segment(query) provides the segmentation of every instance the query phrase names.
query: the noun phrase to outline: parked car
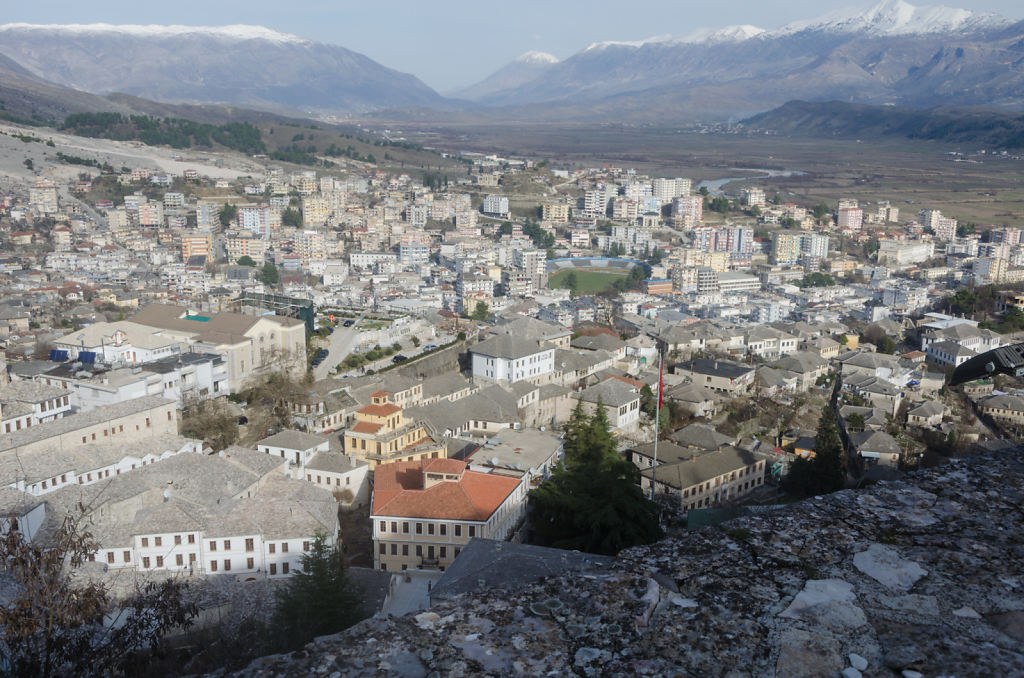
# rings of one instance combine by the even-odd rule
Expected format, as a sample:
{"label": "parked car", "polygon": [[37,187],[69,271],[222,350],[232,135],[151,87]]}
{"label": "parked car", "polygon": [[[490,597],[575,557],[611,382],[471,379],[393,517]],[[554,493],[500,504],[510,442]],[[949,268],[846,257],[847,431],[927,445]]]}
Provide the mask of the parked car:
{"label": "parked car", "polygon": [[424,351],[429,351],[434,350],[438,348],[437,345],[431,344],[429,344],[424,347]]}
{"label": "parked car", "polygon": [[351,327],[354,323],[354,321],[350,319],[344,321],[343,326],[347,328],[347,327]]}
{"label": "parked car", "polygon": [[401,354],[397,355],[395,355],[392,359],[393,363],[399,363],[404,362],[408,360],[408,357]]}

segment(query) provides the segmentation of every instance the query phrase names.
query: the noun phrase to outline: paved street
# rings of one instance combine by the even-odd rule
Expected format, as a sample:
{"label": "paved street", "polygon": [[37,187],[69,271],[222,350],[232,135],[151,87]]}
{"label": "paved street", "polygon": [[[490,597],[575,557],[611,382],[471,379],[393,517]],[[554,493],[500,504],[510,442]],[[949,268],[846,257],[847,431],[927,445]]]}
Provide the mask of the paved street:
{"label": "paved street", "polygon": [[346,357],[359,342],[359,332],[357,328],[362,319],[361,315],[350,328],[343,327],[342,320],[328,339],[329,343],[328,348],[329,354],[314,370],[314,375],[317,380],[326,378],[332,369]]}

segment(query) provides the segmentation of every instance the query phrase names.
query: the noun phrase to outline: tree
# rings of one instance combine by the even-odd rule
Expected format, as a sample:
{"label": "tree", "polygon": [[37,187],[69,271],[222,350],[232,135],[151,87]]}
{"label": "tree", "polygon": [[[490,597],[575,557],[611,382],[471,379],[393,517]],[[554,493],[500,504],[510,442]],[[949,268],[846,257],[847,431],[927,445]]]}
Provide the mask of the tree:
{"label": "tree", "polygon": [[221,451],[238,441],[239,431],[236,418],[220,401],[195,401],[188,404],[183,408],[181,423],[181,434],[186,437],[197,438],[209,443],[215,451]]}
{"label": "tree", "polygon": [[488,305],[482,301],[478,301],[471,316],[471,319],[482,322],[488,319],[490,315],[490,310]]}
{"label": "tree", "polygon": [[844,451],[839,435],[837,418],[830,404],[826,403],[822,409],[815,441],[815,455],[812,460],[798,458],[791,464],[789,472],[783,480],[783,486],[787,491],[802,495],[817,495],[829,493],[842,489],[845,485],[846,476]]}
{"label": "tree", "polygon": [[882,335],[876,344],[877,352],[890,355],[894,353],[896,349],[896,344],[894,340],[887,335]]}
{"label": "tree", "polygon": [[232,204],[225,203],[221,208],[218,217],[222,226],[227,227],[236,219],[238,212],[238,207]]}
{"label": "tree", "polygon": [[160,648],[165,633],[175,628],[188,628],[197,612],[196,606],[186,600],[187,584],[175,579],[147,583],[128,599],[115,604],[106,585],[90,577],[75,574],[100,548],[92,535],[82,528],[83,519],[66,516],[56,531],[46,539],[27,540],[15,522],[0,539],[0,562],[4,562],[9,596],[0,610],[0,661],[5,675],[47,678],[51,676],[97,676],[120,675],[137,661],[136,652]]}
{"label": "tree", "polygon": [[301,213],[299,210],[292,207],[288,207],[283,211],[281,218],[281,222],[283,226],[299,228],[303,226],[303,218]]}
{"label": "tree", "polygon": [[258,276],[260,281],[267,285],[274,285],[278,284],[280,278],[276,266],[270,262],[265,262]]}
{"label": "tree", "polygon": [[592,416],[585,416],[582,402],[578,401],[567,427],[564,443],[565,462],[558,465],[551,477],[530,493],[531,523],[534,535],[540,543],[564,549],[577,549],[585,552],[615,554],[623,548],[655,541],[663,535],[658,522],[659,508],[647,499],[637,483],[638,471],[635,466],[618,455],[603,403],[599,401]]}
{"label": "tree", "polygon": [[824,204],[818,204],[813,207],[811,211],[813,216],[816,220],[820,222],[823,218],[831,212],[828,206]]}
{"label": "tree", "polygon": [[337,547],[329,545],[325,536],[319,533],[310,545],[309,551],[302,556],[301,570],[294,573],[283,588],[275,596],[277,605],[270,626],[283,652],[297,649],[316,637],[339,632],[364,619],[362,595],[357,586],[348,579],[343,555]]}
{"label": "tree", "polygon": [[32,159],[30,158],[26,158],[23,162],[24,165],[27,169],[32,170],[34,169],[34,164]]}
{"label": "tree", "polygon": [[255,267],[256,263],[249,255],[244,255],[237,260],[237,264],[243,266],[251,267]]}
{"label": "tree", "polygon": [[561,286],[569,290],[571,296],[576,296],[578,289],[578,278],[575,271],[570,271],[566,276]]}
{"label": "tree", "polygon": [[852,432],[859,432],[864,430],[865,426],[865,418],[860,412],[854,412],[846,420],[848,430]]}

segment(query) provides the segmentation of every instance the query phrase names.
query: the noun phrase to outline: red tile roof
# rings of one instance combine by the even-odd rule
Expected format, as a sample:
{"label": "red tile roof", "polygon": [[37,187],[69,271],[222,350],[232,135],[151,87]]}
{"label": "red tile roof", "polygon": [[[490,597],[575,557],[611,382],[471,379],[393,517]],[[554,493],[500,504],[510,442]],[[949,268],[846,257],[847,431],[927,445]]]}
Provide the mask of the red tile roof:
{"label": "red tile roof", "polygon": [[374,479],[373,514],[400,517],[473,521],[485,522],[509,496],[521,482],[520,478],[463,470],[461,481],[440,482],[427,489],[423,489],[424,468],[440,472],[458,472],[457,468],[465,469],[465,462],[441,459],[381,464],[375,468]]}
{"label": "red tile roof", "polygon": [[357,433],[366,433],[371,434],[375,433],[381,429],[383,425],[381,424],[360,421],[353,426],[351,430]]}
{"label": "red tile roof", "polygon": [[366,405],[357,412],[377,416],[387,416],[401,411],[401,408],[393,404],[388,403],[386,404],[374,404]]}

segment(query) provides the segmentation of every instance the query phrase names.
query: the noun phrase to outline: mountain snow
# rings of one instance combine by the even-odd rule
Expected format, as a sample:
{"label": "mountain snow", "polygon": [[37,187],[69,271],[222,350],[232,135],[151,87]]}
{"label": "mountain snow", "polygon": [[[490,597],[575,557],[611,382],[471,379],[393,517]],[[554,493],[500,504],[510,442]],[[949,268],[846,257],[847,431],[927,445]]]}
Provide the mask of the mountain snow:
{"label": "mountain snow", "polygon": [[45,25],[21,23],[0,24],[0,32],[11,31],[42,31],[86,34],[105,33],[117,33],[139,37],[160,38],[170,38],[188,35],[202,35],[229,40],[264,40],[282,43],[306,43],[310,41],[299,36],[280,32],[262,26],[246,25],[204,26],[165,25],[117,25],[101,23],[91,24],[49,24]]}
{"label": "mountain snow", "polygon": [[786,35],[806,30],[846,33],[864,32],[876,36],[928,34],[995,28],[1008,25],[1011,21],[997,14],[947,7],[939,5],[915,6],[901,0],[884,0],[876,5],[865,7],[840,9],[817,19],[792,23],[774,32],[773,35]]}
{"label": "mountain snow", "polygon": [[697,30],[678,41],[683,43],[700,44],[710,44],[732,42],[740,42],[767,33],[764,29],[751,25],[735,25],[717,29],[706,28]]}
{"label": "mountain snow", "polygon": [[528,51],[515,59],[515,62],[529,64],[552,64],[559,63],[559,59],[553,55],[544,52],[536,51]]}

